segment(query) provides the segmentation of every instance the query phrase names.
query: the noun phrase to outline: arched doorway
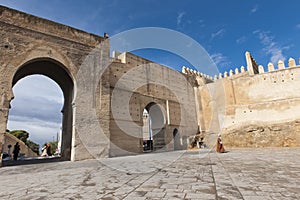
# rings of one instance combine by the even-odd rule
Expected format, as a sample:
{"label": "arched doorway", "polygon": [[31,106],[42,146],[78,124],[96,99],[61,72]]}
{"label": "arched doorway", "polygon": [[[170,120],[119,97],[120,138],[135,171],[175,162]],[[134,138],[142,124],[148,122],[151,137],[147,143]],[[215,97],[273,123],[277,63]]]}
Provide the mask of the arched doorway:
{"label": "arched doorway", "polygon": [[38,58],[40,59],[35,59],[28,62],[21,66],[16,72],[13,78],[12,87],[20,80],[25,77],[32,75],[43,75],[51,79],[57,83],[61,89],[63,93],[64,101],[62,111],[62,126],[61,133],[62,131],[61,146],[61,158],[64,160],[70,160],[71,156],[72,131],[72,118],[73,114],[72,109],[72,105],[74,90],[74,84],[72,79],[66,68],[60,63],[55,60],[47,58]]}
{"label": "arched doorway", "polygon": [[[45,143],[49,144],[50,142],[51,149],[49,150],[51,154],[59,156],[61,148],[60,147],[61,140],[62,114],[61,112],[64,100],[62,91],[58,85],[51,79],[43,75],[30,75],[23,78],[16,83],[13,88],[14,100],[10,102],[10,106],[7,127],[8,130],[17,135],[25,131],[30,134],[26,140],[29,147],[32,150],[41,152],[41,150]],[[35,155],[27,150],[27,148],[23,146],[19,155],[23,155],[27,157],[34,157]],[[14,144],[11,140],[10,143],[13,147]],[[39,145],[39,148],[36,146]]]}
{"label": "arched doorway", "polygon": [[165,117],[163,112],[161,106],[157,104],[152,102],[147,105],[144,109],[143,114],[143,151],[145,152],[149,152],[161,150],[165,147],[166,144],[165,139]]}

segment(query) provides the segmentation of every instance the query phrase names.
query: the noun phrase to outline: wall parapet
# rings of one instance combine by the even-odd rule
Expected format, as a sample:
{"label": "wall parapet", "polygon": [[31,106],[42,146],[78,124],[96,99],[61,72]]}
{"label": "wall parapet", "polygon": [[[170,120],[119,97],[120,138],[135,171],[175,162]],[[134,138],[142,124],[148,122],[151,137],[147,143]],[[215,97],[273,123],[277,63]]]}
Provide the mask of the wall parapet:
{"label": "wall parapet", "polygon": [[273,63],[269,62],[266,69],[267,69],[265,72],[264,68],[265,70],[264,66],[260,65],[259,66],[259,74],[263,74],[266,73],[279,71],[283,70],[287,70],[293,68],[300,67],[300,60],[299,58],[299,62],[297,66],[295,59],[291,57],[292,58],[289,58],[288,62],[288,66],[286,67],[284,62],[281,60],[279,60],[277,64],[277,68],[275,68],[275,65]]}
{"label": "wall parapet", "polygon": [[182,73],[188,76],[195,78],[196,80],[203,79],[204,79],[206,83],[211,82],[213,81],[213,77],[198,71],[188,68],[184,66],[182,66]]}
{"label": "wall parapet", "polygon": [[[262,65],[258,65],[257,63],[250,53],[248,51],[245,53],[249,74],[255,75],[256,74],[260,74],[282,70],[290,68],[299,67],[300,65],[300,57],[299,60],[299,65],[296,64],[296,60],[294,58],[290,57],[287,64],[288,64],[288,67],[286,67],[284,61],[280,60],[279,60],[277,64],[277,68],[275,68],[275,65],[271,62],[268,63],[266,68]],[[266,71],[264,70],[267,69]],[[256,69],[257,67],[257,71]]]}
{"label": "wall parapet", "polygon": [[279,60],[277,64],[277,69],[273,63],[269,62],[266,68],[262,65],[257,64],[257,63],[250,53],[248,51],[245,53],[247,65],[247,69],[243,66],[239,67],[241,68],[230,69],[229,72],[225,71],[224,73],[219,73],[218,75],[214,75],[213,81],[229,77],[233,77],[244,73],[247,72],[247,74],[252,75],[262,74],[266,73],[279,71],[297,67],[300,67],[300,57],[299,59],[298,66],[295,59],[291,57],[288,61],[287,66],[289,67],[286,67],[284,61],[280,60]]}
{"label": "wall parapet", "polygon": [[65,25],[61,24],[45,19],[38,17],[16,10],[0,5],[0,23],[4,23],[30,30],[53,36],[57,36],[64,39],[79,43],[82,45],[90,46],[94,47],[98,45],[107,38],[90,33]]}
{"label": "wall parapet", "polygon": [[248,72],[244,66],[241,66],[240,68],[230,69],[229,72],[225,71],[224,73],[219,73],[219,74],[214,76],[214,81],[221,79],[231,77],[235,77],[233,76],[244,74]]}

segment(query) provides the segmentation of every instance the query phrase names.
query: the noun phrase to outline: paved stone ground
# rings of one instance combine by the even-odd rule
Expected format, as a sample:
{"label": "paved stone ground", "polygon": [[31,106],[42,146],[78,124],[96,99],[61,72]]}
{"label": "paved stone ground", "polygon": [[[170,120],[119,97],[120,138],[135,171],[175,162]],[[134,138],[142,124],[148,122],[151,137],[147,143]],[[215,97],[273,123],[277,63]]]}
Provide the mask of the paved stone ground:
{"label": "paved stone ground", "polygon": [[223,154],[218,154],[207,150],[158,153],[98,160],[92,160],[77,162],[64,162],[6,167],[0,168],[0,199],[101,199],[128,199],[132,200],[147,199],[241,199],[249,200],[288,199],[300,199],[300,148],[285,149],[235,149]]}

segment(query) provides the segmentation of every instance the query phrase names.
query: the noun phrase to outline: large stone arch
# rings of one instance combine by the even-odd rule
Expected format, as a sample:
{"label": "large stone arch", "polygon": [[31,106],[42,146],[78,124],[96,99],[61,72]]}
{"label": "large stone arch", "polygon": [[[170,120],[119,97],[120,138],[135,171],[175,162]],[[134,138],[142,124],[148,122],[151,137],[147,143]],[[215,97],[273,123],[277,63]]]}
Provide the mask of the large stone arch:
{"label": "large stone arch", "polygon": [[[101,45],[102,50],[100,54],[107,59],[109,56],[109,40],[103,37],[87,33],[83,31],[47,20],[43,19],[15,10],[0,6],[0,40],[2,45],[0,45],[0,153],[2,153],[2,148],[5,144],[5,138],[10,102],[14,97],[12,89],[13,85],[19,80],[24,77],[31,74],[43,74],[58,83],[63,91],[65,99],[65,104],[63,109],[64,115],[64,127],[68,140],[66,140],[63,155],[64,159],[79,160],[93,158],[82,141],[76,128],[75,118],[85,116],[85,107],[81,109],[82,113],[78,111],[80,107],[75,100],[78,86],[78,73],[83,63],[92,50]],[[100,119],[106,123],[102,126],[107,126],[109,119],[104,119]],[[105,108],[103,116],[107,116],[108,111]],[[49,67],[56,70],[45,70]],[[109,134],[109,132],[106,128],[104,133]],[[46,68],[40,68],[36,66],[46,66]],[[107,144],[103,149],[108,149]],[[104,150],[103,156],[107,155]]]}
{"label": "large stone arch", "polygon": [[63,116],[62,125],[62,158],[70,161],[71,155],[72,129],[73,122],[72,122],[73,115],[72,104],[74,97],[74,82],[70,75],[68,69],[61,63],[53,59],[49,58],[41,57],[43,58],[36,58],[25,63],[18,68],[15,73],[13,77],[11,87],[13,87],[18,81],[27,76],[36,74],[43,75],[48,77],[57,83],[60,87],[63,93],[64,97],[64,105],[62,111]]}

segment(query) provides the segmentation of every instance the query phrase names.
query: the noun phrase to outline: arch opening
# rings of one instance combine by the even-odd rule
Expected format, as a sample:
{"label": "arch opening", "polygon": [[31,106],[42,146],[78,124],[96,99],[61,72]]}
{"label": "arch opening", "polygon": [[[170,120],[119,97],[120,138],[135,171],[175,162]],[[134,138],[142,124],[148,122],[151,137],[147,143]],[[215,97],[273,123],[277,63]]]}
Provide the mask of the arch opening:
{"label": "arch opening", "polygon": [[55,82],[60,88],[63,96],[63,100],[61,112],[62,116],[61,117],[61,147],[60,152],[61,160],[71,160],[71,154],[72,146],[71,148],[72,141],[73,111],[72,104],[74,96],[74,83],[66,67],[60,63],[55,60],[47,58],[38,58],[40,59],[35,59],[28,62],[24,64],[18,69],[14,75],[12,82],[12,89],[16,84],[17,82],[26,77],[29,77],[33,75],[41,75],[47,77]]}
{"label": "arch opening", "polygon": [[165,129],[166,123],[164,114],[161,107],[158,104],[151,102],[144,108],[143,113],[143,152],[150,152],[162,150],[165,146],[166,145],[165,138]]}

